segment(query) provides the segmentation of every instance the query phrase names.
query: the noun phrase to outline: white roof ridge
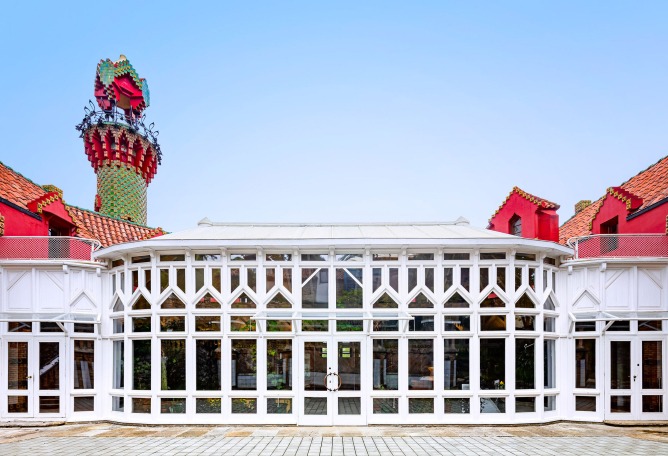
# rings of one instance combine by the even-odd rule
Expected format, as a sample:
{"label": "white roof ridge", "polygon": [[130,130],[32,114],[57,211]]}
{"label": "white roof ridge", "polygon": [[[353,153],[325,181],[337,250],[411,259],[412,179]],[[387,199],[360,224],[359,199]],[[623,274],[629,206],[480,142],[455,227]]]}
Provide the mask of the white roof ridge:
{"label": "white roof ridge", "polygon": [[345,227],[374,226],[415,226],[462,225],[461,218],[454,221],[417,222],[327,222],[239,222],[214,222],[205,218],[200,222],[200,226],[229,226],[272,227],[278,226],[295,227],[336,227],[340,226]]}

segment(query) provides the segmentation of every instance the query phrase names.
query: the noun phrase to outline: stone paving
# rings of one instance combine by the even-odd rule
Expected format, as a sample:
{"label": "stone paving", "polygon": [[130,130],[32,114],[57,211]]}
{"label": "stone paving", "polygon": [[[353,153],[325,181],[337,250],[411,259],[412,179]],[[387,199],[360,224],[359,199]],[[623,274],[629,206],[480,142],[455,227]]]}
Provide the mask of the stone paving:
{"label": "stone paving", "polygon": [[0,455],[58,456],[73,455],[168,455],[301,456],[330,455],[334,456],[363,455],[379,456],[490,455],[553,455],[564,456],[609,455],[668,455],[668,427],[654,426],[618,427],[596,424],[571,422],[531,426],[444,426],[422,427],[414,426],[326,427],[168,426],[132,426],[109,423],[78,424],[44,427],[16,427],[0,428]]}

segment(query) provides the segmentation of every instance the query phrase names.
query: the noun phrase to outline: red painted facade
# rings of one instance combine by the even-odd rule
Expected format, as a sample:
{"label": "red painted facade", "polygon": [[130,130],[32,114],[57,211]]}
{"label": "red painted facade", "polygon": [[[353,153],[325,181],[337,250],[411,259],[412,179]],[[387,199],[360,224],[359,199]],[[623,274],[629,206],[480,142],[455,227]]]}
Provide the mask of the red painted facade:
{"label": "red painted facade", "polygon": [[668,200],[651,208],[640,211],[636,210],[642,205],[642,199],[631,195],[631,199],[621,199],[616,195],[615,188],[610,188],[591,223],[591,234],[612,234],[617,233],[621,234],[644,233],[666,233],[668,212]]}
{"label": "red painted facade", "polygon": [[532,239],[537,239],[558,242],[559,238],[559,220],[556,210],[560,207],[549,201],[534,196],[523,191],[516,186],[489,221],[488,229]]}

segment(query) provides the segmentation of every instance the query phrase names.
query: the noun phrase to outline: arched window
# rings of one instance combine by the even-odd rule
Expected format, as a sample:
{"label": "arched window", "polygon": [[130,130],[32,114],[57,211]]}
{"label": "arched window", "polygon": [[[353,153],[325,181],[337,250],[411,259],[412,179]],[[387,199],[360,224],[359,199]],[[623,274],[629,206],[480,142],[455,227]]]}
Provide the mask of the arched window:
{"label": "arched window", "polygon": [[515,214],[510,220],[509,223],[509,233],[516,236],[521,237],[522,235],[522,222],[521,217]]}

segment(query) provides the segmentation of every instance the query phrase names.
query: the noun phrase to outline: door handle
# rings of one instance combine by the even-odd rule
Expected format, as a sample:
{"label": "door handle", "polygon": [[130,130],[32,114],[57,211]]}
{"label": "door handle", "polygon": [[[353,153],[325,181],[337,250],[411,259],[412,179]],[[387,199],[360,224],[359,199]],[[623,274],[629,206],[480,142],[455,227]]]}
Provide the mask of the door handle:
{"label": "door handle", "polygon": [[32,379],[32,376],[30,375],[28,377],[27,375],[25,379],[27,379],[25,380]]}
{"label": "door handle", "polygon": [[637,375],[633,375],[633,380],[635,383],[637,376]]}

